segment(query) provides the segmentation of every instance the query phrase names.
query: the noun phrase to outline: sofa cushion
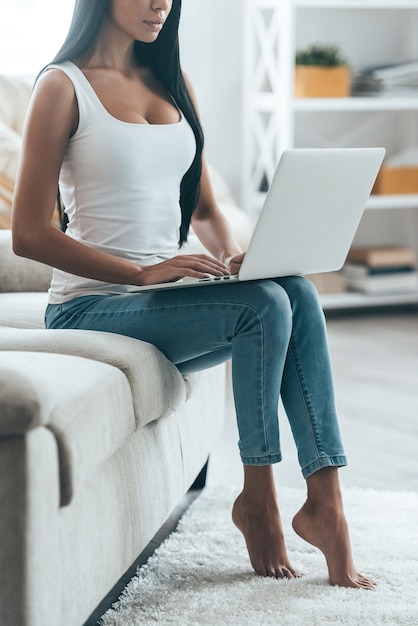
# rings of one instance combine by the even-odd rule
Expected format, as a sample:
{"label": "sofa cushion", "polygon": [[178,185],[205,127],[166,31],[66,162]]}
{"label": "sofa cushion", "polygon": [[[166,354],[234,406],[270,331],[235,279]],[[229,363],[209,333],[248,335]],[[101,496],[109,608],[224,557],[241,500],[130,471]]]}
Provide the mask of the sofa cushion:
{"label": "sofa cushion", "polygon": [[29,292],[15,293],[11,293],[0,293],[0,326],[7,326],[15,328],[38,329],[45,329],[44,319],[45,311],[47,304],[47,292]]}
{"label": "sofa cushion", "polygon": [[52,269],[47,265],[15,255],[12,249],[11,230],[0,230],[0,292],[35,292],[39,291],[46,292],[49,287],[52,274]]}
{"label": "sofa cushion", "polygon": [[61,330],[19,329],[2,327],[0,331],[0,350],[58,353],[78,356],[103,362],[118,368],[125,374],[130,384],[134,403],[136,420],[138,428],[152,421],[170,414],[173,410],[181,407],[194,387],[194,377],[188,377],[187,384],[175,366],[153,345],[128,337],[112,333],[71,329]]}
{"label": "sofa cushion", "polygon": [[22,140],[21,136],[15,131],[0,120],[0,174],[13,182],[15,181],[20,157]]}
{"label": "sofa cushion", "polygon": [[123,373],[115,367],[80,357],[40,353],[0,351],[0,437],[21,435],[32,428],[45,427],[52,431],[56,439],[59,460],[61,505],[68,504],[84,481],[103,463],[115,453],[135,430],[135,419],[129,383]]}
{"label": "sofa cushion", "polygon": [[0,75],[0,120],[19,134],[22,134],[25,116],[32,92],[32,86],[31,82],[23,79],[4,75]]}

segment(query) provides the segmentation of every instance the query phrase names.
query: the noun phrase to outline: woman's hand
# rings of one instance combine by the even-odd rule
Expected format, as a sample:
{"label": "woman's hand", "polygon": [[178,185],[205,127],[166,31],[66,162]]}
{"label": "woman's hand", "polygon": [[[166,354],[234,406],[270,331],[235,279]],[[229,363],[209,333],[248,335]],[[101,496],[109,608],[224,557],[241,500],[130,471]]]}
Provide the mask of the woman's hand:
{"label": "woman's hand", "polygon": [[206,278],[209,276],[218,276],[227,275],[231,272],[225,264],[210,256],[203,254],[196,254],[194,255],[179,255],[160,263],[149,266],[142,266],[141,277],[141,285],[156,284],[175,281],[185,277],[202,278]]}
{"label": "woman's hand", "polygon": [[243,260],[245,256],[245,253],[242,253],[238,255],[229,260],[229,270],[230,274],[234,275],[238,273],[241,267]]}

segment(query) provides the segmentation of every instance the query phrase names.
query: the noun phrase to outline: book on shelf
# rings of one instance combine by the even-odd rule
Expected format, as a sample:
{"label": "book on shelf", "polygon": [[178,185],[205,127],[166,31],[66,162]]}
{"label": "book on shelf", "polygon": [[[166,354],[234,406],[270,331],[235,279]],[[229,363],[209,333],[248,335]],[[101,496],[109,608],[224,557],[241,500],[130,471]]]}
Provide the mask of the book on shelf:
{"label": "book on shelf", "polygon": [[384,247],[363,247],[351,248],[342,271],[346,281],[347,289],[370,294],[407,293],[418,291],[418,275],[415,249],[408,247],[382,246]]}
{"label": "book on shelf", "polygon": [[416,59],[407,61],[372,67],[371,70],[375,76],[386,84],[397,84],[418,85],[418,62]]}
{"label": "book on shelf", "polygon": [[352,93],[357,96],[366,95],[385,95],[404,94],[415,95],[418,91],[418,61],[415,59],[406,61],[377,65],[354,69],[352,79]]}
{"label": "book on shelf", "polygon": [[343,271],[345,278],[362,279],[372,277],[389,277],[395,275],[400,275],[402,276],[416,272],[417,268],[413,265],[387,266],[381,266],[375,267],[364,264],[347,262],[344,266]]}
{"label": "book on shelf", "polygon": [[375,295],[389,294],[412,293],[418,292],[418,274],[415,270],[414,272],[372,276],[368,276],[361,278],[352,278],[346,277],[346,281],[347,289],[353,291],[358,291],[366,294]]}
{"label": "book on shelf", "polygon": [[371,267],[388,267],[411,266],[416,267],[417,261],[417,256],[414,248],[406,246],[364,246],[362,247],[352,247],[347,256],[347,263],[359,263]]}

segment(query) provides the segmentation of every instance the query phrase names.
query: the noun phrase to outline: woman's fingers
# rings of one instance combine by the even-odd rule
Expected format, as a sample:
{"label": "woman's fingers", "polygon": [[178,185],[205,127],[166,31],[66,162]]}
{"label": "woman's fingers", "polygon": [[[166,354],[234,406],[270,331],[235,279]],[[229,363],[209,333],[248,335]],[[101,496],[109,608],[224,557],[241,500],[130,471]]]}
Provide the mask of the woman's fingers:
{"label": "woman's fingers", "polygon": [[245,256],[245,252],[235,257],[230,260],[229,267],[231,274],[236,274],[238,273],[240,269]]}
{"label": "woman's fingers", "polygon": [[217,275],[225,275],[229,273],[228,267],[223,263],[215,258],[204,255],[180,255],[172,259],[178,267],[182,267],[186,269],[191,269],[196,271],[205,272]]}
{"label": "woman's fingers", "polygon": [[150,266],[143,268],[143,280],[142,284],[148,284],[168,282],[174,281],[186,277],[203,278],[209,275],[213,275],[217,276],[226,275],[230,273],[226,265],[218,260],[206,255],[179,255],[166,261]]}

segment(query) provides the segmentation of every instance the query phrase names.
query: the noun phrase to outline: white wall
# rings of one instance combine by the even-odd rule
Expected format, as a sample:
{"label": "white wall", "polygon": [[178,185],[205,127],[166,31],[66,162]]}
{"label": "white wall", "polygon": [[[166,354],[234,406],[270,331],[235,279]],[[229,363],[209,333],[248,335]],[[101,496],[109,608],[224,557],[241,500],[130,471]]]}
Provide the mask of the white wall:
{"label": "white wall", "polygon": [[183,0],[182,20],[180,34],[182,68],[189,74],[197,93],[206,139],[206,153],[208,158],[220,171],[230,185],[235,197],[239,200],[240,190],[242,147],[242,54],[243,0]]}
{"label": "white wall", "polygon": [[0,0],[0,73],[11,75],[32,76],[36,75],[41,68],[50,61],[61,45],[68,30],[75,0]]}

